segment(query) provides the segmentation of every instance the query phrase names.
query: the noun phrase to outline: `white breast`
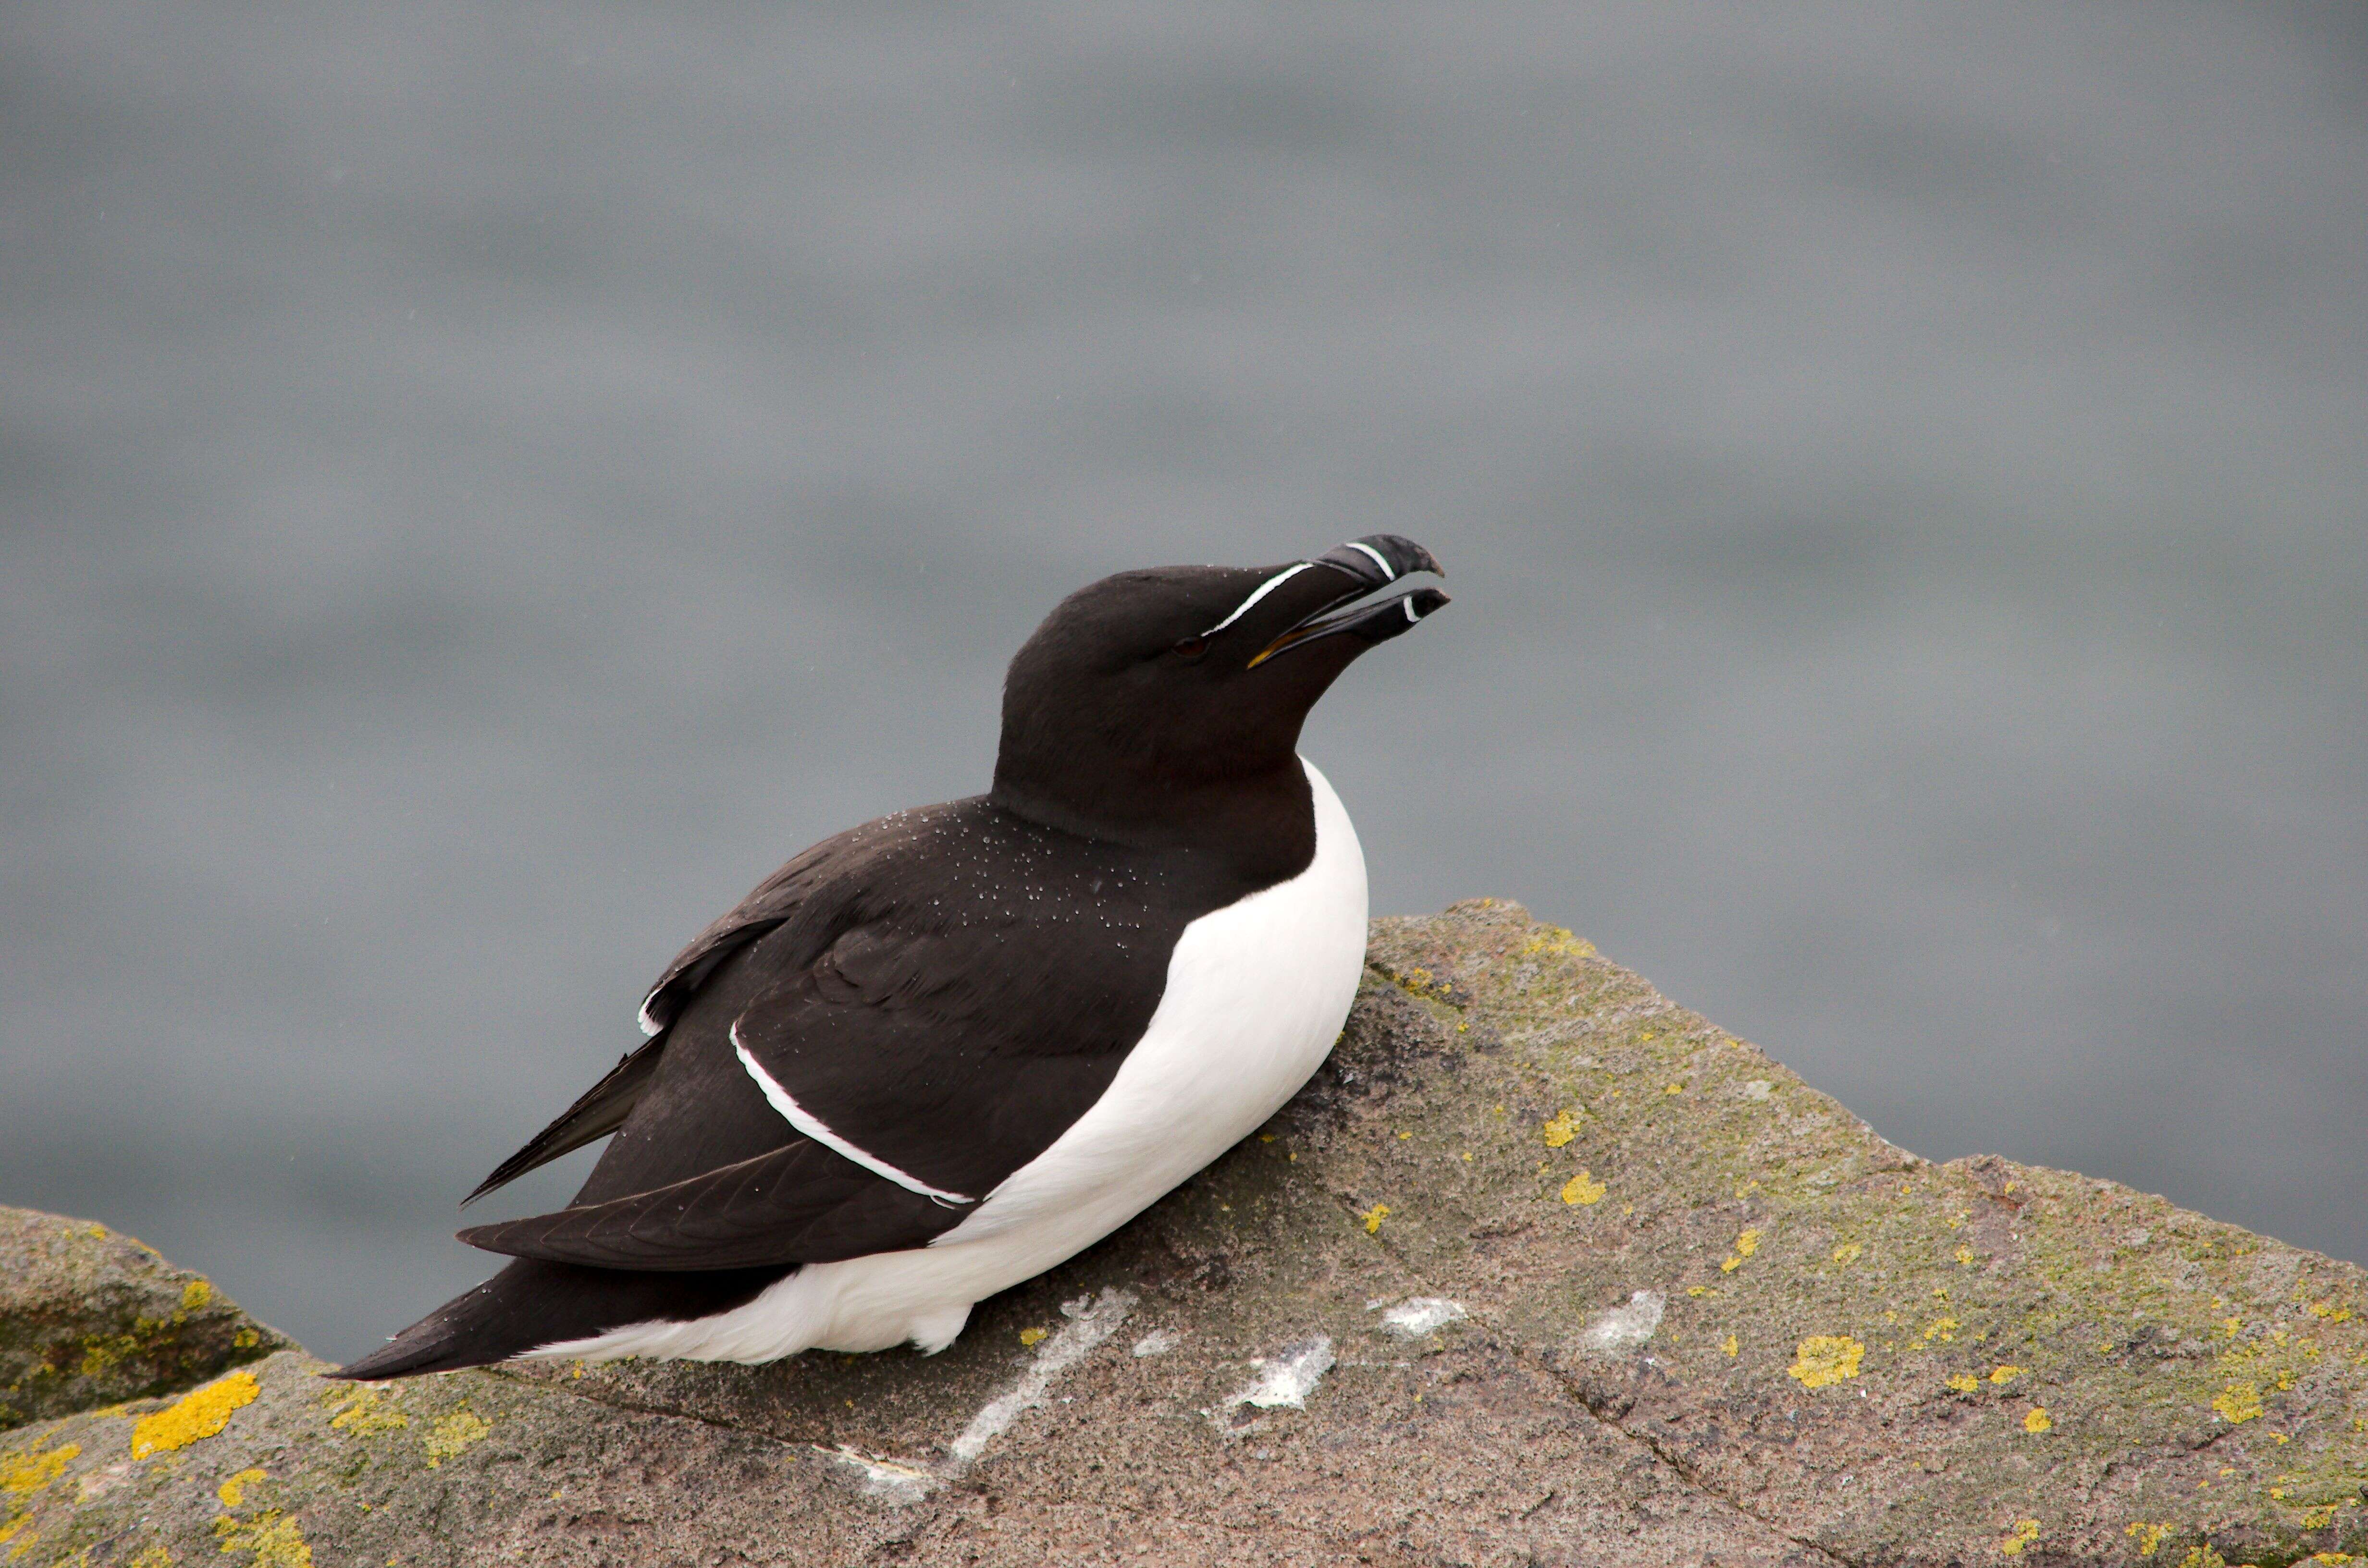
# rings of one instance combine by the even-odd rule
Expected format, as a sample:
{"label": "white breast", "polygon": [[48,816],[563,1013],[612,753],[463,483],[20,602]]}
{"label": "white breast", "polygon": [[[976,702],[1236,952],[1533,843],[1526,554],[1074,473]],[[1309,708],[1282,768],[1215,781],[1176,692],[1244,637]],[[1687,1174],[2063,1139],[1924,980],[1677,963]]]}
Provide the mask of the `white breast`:
{"label": "white breast", "polygon": [[552,1356],[647,1355],[762,1362],[810,1347],[866,1352],[909,1341],[933,1352],[956,1337],[973,1302],[1050,1268],[1116,1229],[1264,1122],[1303,1085],[1331,1051],[1355,995],[1366,942],[1367,881],[1361,849],[1347,813],[1320,771],[1303,760],[1314,799],[1317,850],[1300,875],[1190,922],[1171,954],[1166,988],[1150,1024],[1103,1096],[1043,1153],[1005,1180],[962,1222],[923,1248],[803,1267],[734,1311],[690,1323],[641,1324],[536,1352]]}
{"label": "white breast", "polygon": [[944,1249],[1027,1232],[1054,1250],[1036,1272],[1100,1237],[1227,1150],[1286,1103],[1328,1054],[1354,998],[1366,941],[1367,884],[1361,849],[1344,809],[1322,775],[1303,760],[1315,801],[1316,856],[1300,875],[1195,920],[1187,926],[1171,955],[1166,988],[1154,1017],[1105,1094],[1048,1151],[1002,1183],[974,1214],[931,1244]]}

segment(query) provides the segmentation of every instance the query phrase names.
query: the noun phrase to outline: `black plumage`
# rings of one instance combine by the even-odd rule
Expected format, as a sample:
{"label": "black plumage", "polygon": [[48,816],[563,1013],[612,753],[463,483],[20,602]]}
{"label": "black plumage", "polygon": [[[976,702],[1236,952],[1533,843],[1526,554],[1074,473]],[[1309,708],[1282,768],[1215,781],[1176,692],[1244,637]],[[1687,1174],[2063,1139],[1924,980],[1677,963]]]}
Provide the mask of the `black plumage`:
{"label": "black plumage", "polygon": [[[469,1229],[462,1239],[518,1260],[339,1375],[376,1379],[483,1362],[654,1319],[683,1321],[735,1307],[798,1267],[924,1245],[1046,1149],[1101,1096],[1158,1006],[1170,952],[1189,923],[1306,868],[1316,846],[1309,787],[1293,750],[1306,710],[1352,657],[1445,602],[1433,589],[1326,616],[1404,572],[1437,568],[1417,545],[1377,535],[1298,571],[1173,568],[1109,578],[1065,600],[1012,662],[994,787],[986,796],[891,815],[835,836],[798,856],[691,942],[652,987],[642,1014],[653,1036],[480,1185],[472,1199],[600,1136],[615,1134],[582,1190],[565,1210]],[[749,1070],[749,1061],[871,1166],[796,1131]]]}

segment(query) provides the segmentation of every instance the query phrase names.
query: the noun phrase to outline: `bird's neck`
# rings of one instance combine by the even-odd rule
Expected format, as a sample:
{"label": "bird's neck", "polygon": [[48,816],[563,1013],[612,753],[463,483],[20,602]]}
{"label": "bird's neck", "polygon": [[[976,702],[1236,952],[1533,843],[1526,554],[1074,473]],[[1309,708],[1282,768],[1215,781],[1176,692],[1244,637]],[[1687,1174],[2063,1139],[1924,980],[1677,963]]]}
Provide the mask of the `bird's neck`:
{"label": "bird's neck", "polygon": [[1294,755],[1284,764],[1250,775],[1177,781],[1082,767],[1015,769],[999,763],[989,801],[1006,811],[1064,832],[1136,848],[1202,852],[1227,861],[1240,879],[1253,886],[1267,886],[1298,873],[1314,856],[1315,829],[1313,795],[1304,766]]}

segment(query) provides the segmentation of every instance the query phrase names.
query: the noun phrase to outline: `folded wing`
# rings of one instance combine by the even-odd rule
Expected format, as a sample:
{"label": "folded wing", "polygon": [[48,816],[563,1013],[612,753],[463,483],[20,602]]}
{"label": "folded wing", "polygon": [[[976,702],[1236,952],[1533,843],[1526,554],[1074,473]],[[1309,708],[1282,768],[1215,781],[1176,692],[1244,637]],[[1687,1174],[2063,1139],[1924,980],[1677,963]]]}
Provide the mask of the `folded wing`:
{"label": "folded wing", "polygon": [[[497,1173],[502,1180],[613,1128],[617,1134],[575,1202],[564,1210],[462,1232],[472,1244],[517,1257],[620,1269],[712,1270],[827,1261],[921,1245],[956,1225],[1008,1176],[1042,1153],[1103,1094],[1156,1010],[1170,950],[1195,907],[1163,864],[1113,866],[1110,847],[1058,834],[972,800],[867,825],[802,856],[687,950],[653,992],[646,1015],[661,1032]],[[1000,877],[967,876],[962,856],[994,846]]]}
{"label": "folded wing", "polygon": [[962,1217],[871,1176],[808,1140],[649,1192],[461,1232],[461,1240],[505,1256],[600,1267],[663,1271],[717,1270],[837,1259],[924,1244]]}

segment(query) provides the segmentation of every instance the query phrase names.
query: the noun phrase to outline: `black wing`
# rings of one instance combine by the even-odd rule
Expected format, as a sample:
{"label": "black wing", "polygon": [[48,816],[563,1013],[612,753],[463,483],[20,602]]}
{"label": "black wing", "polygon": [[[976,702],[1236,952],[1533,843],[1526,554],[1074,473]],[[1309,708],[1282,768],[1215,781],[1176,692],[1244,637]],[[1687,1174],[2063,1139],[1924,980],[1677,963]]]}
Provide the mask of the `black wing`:
{"label": "black wing", "polygon": [[543,1165],[614,1131],[624,1123],[655,1071],[666,1042],[663,1034],[621,1057],[614,1068],[517,1153],[506,1159],[462,1200],[464,1206]]}
{"label": "black wing", "polygon": [[765,880],[734,908],[704,929],[678,954],[646,995],[639,1014],[643,1028],[652,1038],[620,1060],[614,1068],[518,1151],[504,1161],[462,1200],[464,1206],[548,1163],[618,1130],[625,1123],[654,1075],[666,1044],[668,1030],[689,999],[724,961],[784,922],[814,885],[817,871],[851,835],[843,835],[810,848]]}
{"label": "black wing", "polygon": [[784,1147],[647,1193],[461,1232],[460,1239],[487,1251],[551,1262],[658,1271],[709,1271],[800,1262],[826,1262],[923,1243],[958,1221],[927,1199],[895,1187],[817,1144],[803,1139]]}
{"label": "black wing", "polygon": [[656,1067],[575,1205],[561,1212],[463,1233],[472,1244],[521,1257],[620,1268],[713,1269],[823,1261],[918,1245],[954,1225],[1003,1179],[1042,1153],[1102,1094],[1156,1008],[1173,944],[1190,920],[1245,892],[1177,851],[1132,851],[1057,833],[973,801],[882,820],[834,841],[804,869],[803,892],[769,928],[676,969],[696,978],[674,996]]}
{"label": "black wing", "polygon": [[786,922],[835,866],[875,835],[878,823],[828,838],[802,853],[764,881],[735,907],[705,928],[677,955],[645,997],[639,1014],[645,1034],[659,1036],[679,1017],[686,1004],[728,957]]}

